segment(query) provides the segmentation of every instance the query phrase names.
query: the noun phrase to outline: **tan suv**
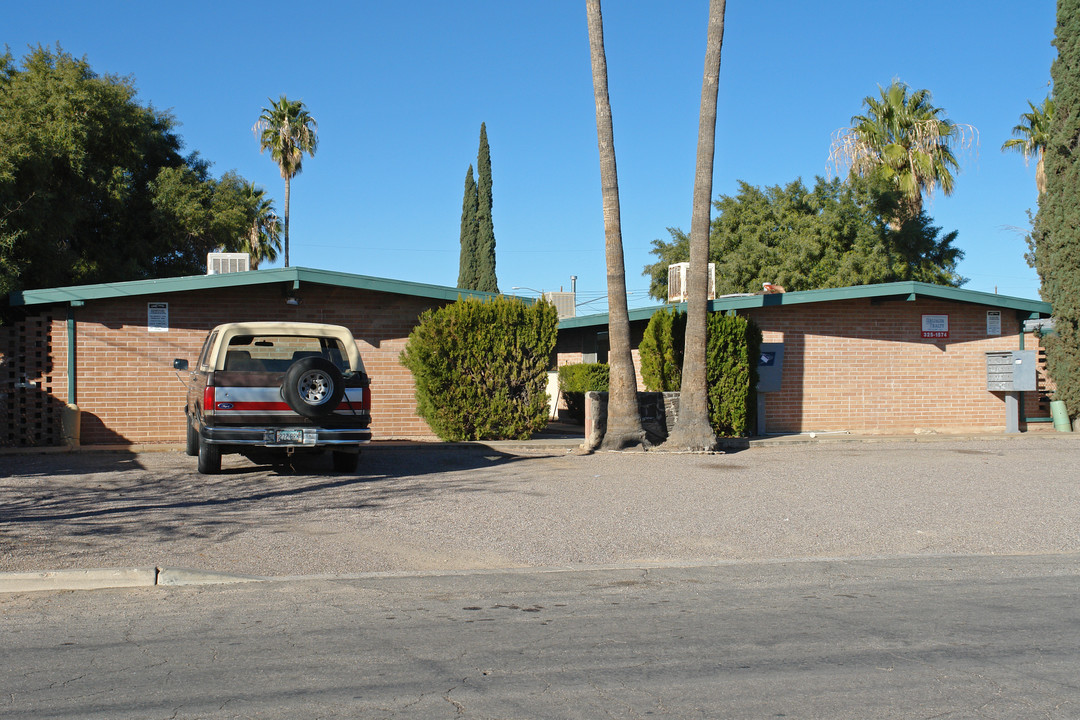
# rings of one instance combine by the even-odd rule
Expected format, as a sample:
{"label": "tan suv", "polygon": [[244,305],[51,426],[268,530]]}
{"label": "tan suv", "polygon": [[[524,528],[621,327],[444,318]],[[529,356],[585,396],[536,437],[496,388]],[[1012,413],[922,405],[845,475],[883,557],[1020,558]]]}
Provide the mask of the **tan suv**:
{"label": "tan suv", "polygon": [[187,454],[198,457],[198,472],[208,474],[220,472],[222,453],[242,453],[257,462],[288,458],[297,453],[332,451],[335,470],[352,473],[357,467],[360,446],[370,442],[370,383],[351,332],[343,326],[296,322],[250,322],[219,325],[209,332],[194,368],[184,359],[175,359],[174,368],[189,371],[186,408]]}

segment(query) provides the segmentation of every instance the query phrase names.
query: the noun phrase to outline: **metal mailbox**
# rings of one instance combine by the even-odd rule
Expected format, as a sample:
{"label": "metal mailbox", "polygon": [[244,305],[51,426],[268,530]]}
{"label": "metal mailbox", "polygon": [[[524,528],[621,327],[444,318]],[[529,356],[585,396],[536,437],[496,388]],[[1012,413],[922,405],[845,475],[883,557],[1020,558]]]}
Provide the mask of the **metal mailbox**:
{"label": "metal mailbox", "polygon": [[765,436],[766,430],[765,393],[776,392],[781,389],[784,347],[782,343],[761,343],[757,368],[758,372],[757,395],[757,436]]}
{"label": "metal mailbox", "polygon": [[997,351],[986,353],[987,385],[987,390],[993,392],[1009,392],[1032,391],[1037,390],[1037,378],[1036,374],[1037,356],[1036,351]]}
{"label": "metal mailbox", "polygon": [[758,382],[756,388],[758,392],[775,392],[780,390],[781,386],[783,363],[783,343],[762,343],[760,347],[758,366]]}

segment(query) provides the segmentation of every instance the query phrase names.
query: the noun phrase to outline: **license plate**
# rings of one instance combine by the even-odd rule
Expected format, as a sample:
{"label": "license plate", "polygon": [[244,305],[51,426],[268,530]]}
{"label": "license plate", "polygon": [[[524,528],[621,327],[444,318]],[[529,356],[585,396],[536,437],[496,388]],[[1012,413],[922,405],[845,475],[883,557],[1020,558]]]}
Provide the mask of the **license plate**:
{"label": "license plate", "polygon": [[287,429],[285,430],[277,430],[275,434],[275,442],[280,443],[294,443],[299,444],[303,442],[303,429]]}

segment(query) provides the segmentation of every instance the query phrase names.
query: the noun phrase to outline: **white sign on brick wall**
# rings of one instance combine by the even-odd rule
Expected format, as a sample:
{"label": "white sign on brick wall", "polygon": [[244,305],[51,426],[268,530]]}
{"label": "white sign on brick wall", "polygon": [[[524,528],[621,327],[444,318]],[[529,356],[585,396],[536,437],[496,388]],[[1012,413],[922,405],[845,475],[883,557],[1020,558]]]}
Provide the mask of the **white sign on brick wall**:
{"label": "white sign on brick wall", "polygon": [[987,311],[986,330],[987,335],[1001,335],[1002,330],[1001,319],[1001,311]]}
{"label": "white sign on brick wall", "polygon": [[922,317],[922,338],[949,338],[949,317],[947,314],[943,315],[936,315],[924,314]]}
{"label": "white sign on brick wall", "polygon": [[156,302],[148,302],[148,317],[147,324],[149,332],[168,332],[169,326],[168,303]]}

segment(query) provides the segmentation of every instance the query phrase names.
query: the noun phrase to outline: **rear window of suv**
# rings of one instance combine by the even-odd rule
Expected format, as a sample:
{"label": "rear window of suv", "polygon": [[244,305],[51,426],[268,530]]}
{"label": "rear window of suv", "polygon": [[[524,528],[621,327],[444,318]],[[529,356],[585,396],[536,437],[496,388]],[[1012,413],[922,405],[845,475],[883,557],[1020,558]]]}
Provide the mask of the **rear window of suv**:
{"label": "rear window of suv", "polygon": [[286,335],[253,335],[232,337],[228,346],[223,369],[227,371],[247,371],[284,372],[295,362],[306,357],[320,357],[330,361],[343,373],[350,371],[348,355],[341,343],[335,338]]}

